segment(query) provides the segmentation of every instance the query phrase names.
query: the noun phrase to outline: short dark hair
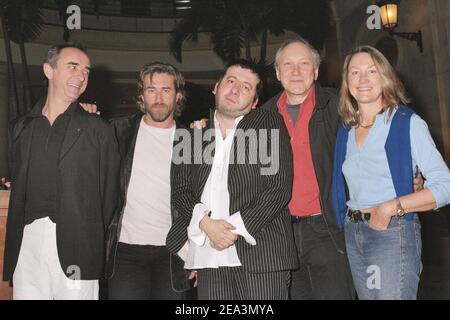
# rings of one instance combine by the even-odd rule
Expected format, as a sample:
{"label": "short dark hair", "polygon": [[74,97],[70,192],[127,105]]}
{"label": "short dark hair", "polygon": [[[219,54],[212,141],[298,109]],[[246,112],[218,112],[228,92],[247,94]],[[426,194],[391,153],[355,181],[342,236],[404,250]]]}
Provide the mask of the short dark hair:
{"label": "short dark hair", "polygon": [[176,93],[181,93],[181,99],[176,103],[174,115],[176,116],[180,116],[182,112],[185,100],[186,100],[185,85],[185,80],[183,76],[179,70],[172,65],[167,63],[155,62],[150,64],[144,65],[140,72],[137,85],[138,85],[138,92],[137,102],[139,110],[145,113],[145,108],[144,104],[139,97],[143,94],[144,86],[144,82],[145,78],[149,75],[151,80],[155,73],[158,74],[168,74],[174,77],[174,85]]}
{"label": "short dark hair", "polygon": [[65,44],[60,44],[52,46],[49,50],[48,50],[46,59],[45,59],[44,63],[48,63],[52,68],[55,68],[57,64],[57,61],[62,50],[66,48],[73,48],[77,49],[81,51],[85,54],[87,55],[87,52],[85,47],[78,43],[63,43]]}
{"label": "short dark hair", "polygon": [[259,66],[255,63],[252,61],[244,59],[237,59],[231,61],[227,63],[223,71],[222,72],[219,82],[221,81],[230,67],[237,66],[241,67],[243,69],[247,69],[251,71],[258,77],[259,81],[259,82],[256,87],[256,91],[255,100],[261,95],[263,88],[263,78],[262,73]]}

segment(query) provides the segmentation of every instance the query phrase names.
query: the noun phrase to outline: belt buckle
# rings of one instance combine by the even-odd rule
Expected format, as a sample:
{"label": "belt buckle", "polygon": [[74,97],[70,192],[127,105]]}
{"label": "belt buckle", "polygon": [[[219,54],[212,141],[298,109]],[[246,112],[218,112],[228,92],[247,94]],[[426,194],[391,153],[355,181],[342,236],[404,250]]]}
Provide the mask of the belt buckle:
{"label": "belt buckle", "polygon": [[351,221],[354,222],[361,222],[363,221],[365,217],[363,213],[359,210],[353,210],[349,209],[349,216]]}
{"label": "belt buckle", "polygon": [[357,211],[354,211],[353,215],[355,223],[356,222],[362,222],[363,220],[362,214],[360,210],[356,210]]}

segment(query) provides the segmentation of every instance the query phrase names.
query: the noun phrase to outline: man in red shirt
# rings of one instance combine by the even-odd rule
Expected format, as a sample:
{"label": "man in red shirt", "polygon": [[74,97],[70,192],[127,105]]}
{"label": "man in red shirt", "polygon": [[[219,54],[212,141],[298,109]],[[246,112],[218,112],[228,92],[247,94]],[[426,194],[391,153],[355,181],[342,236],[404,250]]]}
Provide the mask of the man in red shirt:
{"label": "man in red shirt", "polygon": [[355,299],[355,293],[345,250],[344,233],[338,229],[331,205],[331,187],[333,160],[336,132],[339,119],[337,111],[337,91],[333,89],[323,88],[316,82],[320,63],[320,55],[306,40],[300,38],[289,40],[282,44],[276,54],[275,61],[276,75],[284,90],[261,107],[277,111],[281,114],[290,135],[293,154],[294,168],[292,199],[289,205],[300,267],[292,273],[291,299]]}

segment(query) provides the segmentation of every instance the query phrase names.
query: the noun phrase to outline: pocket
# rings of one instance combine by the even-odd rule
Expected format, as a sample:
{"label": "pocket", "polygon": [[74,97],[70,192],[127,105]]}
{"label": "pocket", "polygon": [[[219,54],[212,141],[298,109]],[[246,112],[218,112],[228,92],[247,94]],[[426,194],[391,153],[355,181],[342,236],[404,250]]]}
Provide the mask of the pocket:
{"label": "pocket", "polygon": [[414,227],[415,236],[417,255],[419,259],[420,261],[421,259],[422,244],[421,231],[421,226],[420,222],[413,221]]}
{"label": "pocket", "polygon": [[389,224],[387,229],[383,230],[378,230],[374,229],[369,225],[369,221],[363,220],[363,223],[365,227],[369,230],[374,233],[383,234],[391,234],[396,232],[400,232],[401,228],[401,224],[395,223],[395,225],[392,225],[392,220]]}
{"label": "pocket", "polygon": [[326,223],[324,219],[326,218],[322,215],[321,216],[315,217],[310,224],[312,229],[317,233],[322,234],[327,234],[330,232]]}

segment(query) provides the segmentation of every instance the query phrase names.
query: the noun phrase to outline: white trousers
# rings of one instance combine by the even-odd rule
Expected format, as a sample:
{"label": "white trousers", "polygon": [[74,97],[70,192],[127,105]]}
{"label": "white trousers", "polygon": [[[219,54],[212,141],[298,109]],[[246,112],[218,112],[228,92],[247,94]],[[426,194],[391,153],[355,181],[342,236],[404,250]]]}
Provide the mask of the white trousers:
{"label": "white trousers", "polygon": [[33,223],[25,226],[24,230],[22,243],[18,260],[13,276],[13,300],[20,300],[98,300],[98,280],[76,280],[76,273],[74,273],[74,279],[68,279],[62,269],[58,256],[56,240],[56,225],[47,217],[35,220]]}

